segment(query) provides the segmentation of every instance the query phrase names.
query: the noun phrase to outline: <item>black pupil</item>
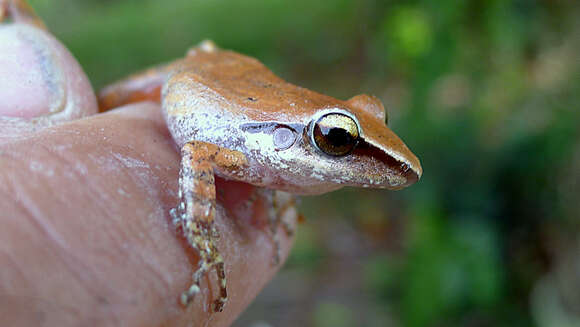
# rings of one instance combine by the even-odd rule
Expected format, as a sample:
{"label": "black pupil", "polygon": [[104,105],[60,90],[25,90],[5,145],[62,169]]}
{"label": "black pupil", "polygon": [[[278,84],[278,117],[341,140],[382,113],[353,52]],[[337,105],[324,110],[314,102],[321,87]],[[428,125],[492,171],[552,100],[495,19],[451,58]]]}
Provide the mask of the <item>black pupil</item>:
{"label": "black pupil", "polygon": [[355,122],[349,117],[339,114],[330,114],[323,117],[316,122],[314,126],[313,135],[314,140],[318,148],[326,154],[334,156],[340,156],[347,155],[356,145],[358,137],[358,131]]}
{"label": "black pupil", "polygon": [[333,127],[335,128],[321,128],[321,133],[326,136],[326,140],[331,146],[338,147],[343,147],[352,144],[354,140],[352,136],[345,129],[339,128]]}

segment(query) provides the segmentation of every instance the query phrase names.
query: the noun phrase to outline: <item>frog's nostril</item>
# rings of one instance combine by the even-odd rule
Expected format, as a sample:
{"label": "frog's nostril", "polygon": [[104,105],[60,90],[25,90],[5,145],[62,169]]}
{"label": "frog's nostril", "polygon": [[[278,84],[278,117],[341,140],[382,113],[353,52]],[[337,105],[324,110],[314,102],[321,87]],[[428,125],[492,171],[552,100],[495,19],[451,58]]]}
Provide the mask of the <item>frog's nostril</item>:
{"label": "frog's nostril", "polygon": [[409,168],[410,169],[409,165],[405,163],[401,163],[400,168],[401,168],[401,172],[405,173],[408,172]]}

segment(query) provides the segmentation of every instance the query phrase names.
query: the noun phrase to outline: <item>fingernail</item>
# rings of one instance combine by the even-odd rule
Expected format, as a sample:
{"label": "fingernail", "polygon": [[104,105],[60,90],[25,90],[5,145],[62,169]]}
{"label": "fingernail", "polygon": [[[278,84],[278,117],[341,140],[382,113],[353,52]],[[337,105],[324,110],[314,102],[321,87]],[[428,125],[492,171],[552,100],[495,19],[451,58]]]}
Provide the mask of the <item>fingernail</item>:
{"label": "fingernail", "polygon": [[52,42],[45,31],[33,26],[24,24],[2,24],[0,28],[0,116],[29,119],[48,115],[62,111],[66,104],[66,90],[65,73]]}

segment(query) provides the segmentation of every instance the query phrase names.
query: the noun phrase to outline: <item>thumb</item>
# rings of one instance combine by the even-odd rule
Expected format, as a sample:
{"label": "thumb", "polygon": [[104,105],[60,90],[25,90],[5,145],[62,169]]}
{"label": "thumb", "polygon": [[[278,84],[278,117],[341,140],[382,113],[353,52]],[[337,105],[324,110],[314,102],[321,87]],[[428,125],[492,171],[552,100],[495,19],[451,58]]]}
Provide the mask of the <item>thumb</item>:
{"label": "thumb", "polygon": [[44,127],[94,114],[98,112],[94,93],[86,76],[77,62],[62,44],[46,31],[35,26],[23,23],[0,23],[0,140],[18,135],[24,131],[36,130]]}
{"label": "thumb", "polygon": [[[121,321],[128,326],[189,325],[193,320],[195,325],[228,326],[251,301],[279,267],[272,265],[274,246],[268,233],[249,222],[267,220],[265,207],[260,208],[260,201],[247,201],[245,214],[228,207],[228,194],[248,199],[252,188],[245,184],[221,181],[217,192],[224,195],[218,202],[216,225],[221,237],[217,245],[225,260],[229,299],[223,313],[211,313],[209,304],[219,296],[214,271],[210,271],[202,283],[202,290],[187,309],[179,304],[179,294],[189,287],[197,258],[172,225],[168,210],[177,205],[178,154],[164,124],[158,105],[146,103],[131,106],[46,129],[23,138],[0,145],[0,255],[1,276],[0,314],[7,322],[42,317],[47,325],[58,325],[64,321],[74,321],[76,325],[98,321],[109,324],[113,321]],[[281,233],[281,255],[284,259],[290,250],[291,239]],[[23,309],[33,310],[37,315],[21,314]],[[290,209],[288,218],[295,218],[296,212]]]}

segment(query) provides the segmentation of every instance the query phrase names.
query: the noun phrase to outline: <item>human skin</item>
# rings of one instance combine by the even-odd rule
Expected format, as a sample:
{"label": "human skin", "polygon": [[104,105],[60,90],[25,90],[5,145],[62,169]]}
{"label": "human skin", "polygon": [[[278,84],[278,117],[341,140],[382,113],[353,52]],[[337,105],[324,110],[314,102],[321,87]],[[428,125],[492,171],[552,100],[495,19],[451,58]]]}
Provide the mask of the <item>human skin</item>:
{"label": "human skin", "polygon": [[[216,216],[216,226],[221,235],[218,246],[225,259],[229,299],[223,313],[211,313],[210,303],[219,295],[213,270],[204,281],[202,291],[186,309],[179,302],[179,296],[190,284],[197,257],[172,224],[168,211],[178,203],[177,190],[179,155],[167,130],[158,103],[142,103],[79,119],[94,112],[94,94],[76,62],[57,41],[38,28],[25,38],[7,24],[0,26],[0,38],[21,40],[20,44],[0,53],[0,66],[11,74],[0,76],[0,116],[19,117],[18,121],[0,118],[0,318],[12,326],[122,325],[127,326],[229,326],[280,268],[272,264],[274,247],[270,235],[257,223],[266,219],[264,204],[256,200],[249,211],[236,212],[241,199],[247,199],[252,189],[244,184],[219,180],[217,184],[219,210]],[[281,258],[285,260],[293,240],[281,231]],[[62,99],[69,113],[64,118],[51,111],[51,104]],[[49,80],[55,76],[66,89],[63,100]],[[39,55],[38,49],[43,49],[56,59],[51,61]],[[40,78],[27,78],[27,74],[45,74]],[[47,128],[53,116],[58,124]],[[32,122],[42,116],[41,122]]]}

